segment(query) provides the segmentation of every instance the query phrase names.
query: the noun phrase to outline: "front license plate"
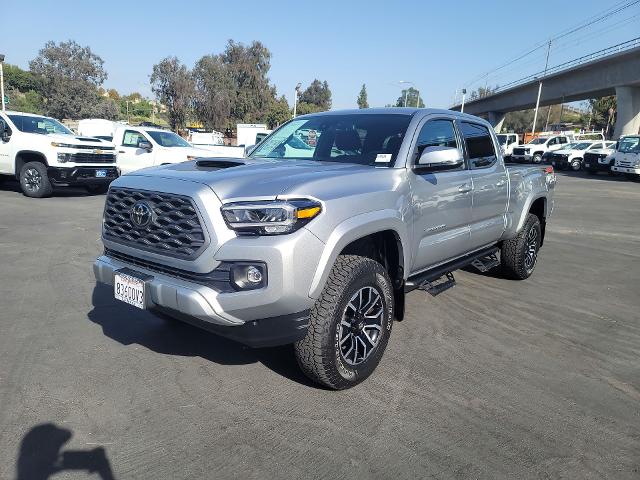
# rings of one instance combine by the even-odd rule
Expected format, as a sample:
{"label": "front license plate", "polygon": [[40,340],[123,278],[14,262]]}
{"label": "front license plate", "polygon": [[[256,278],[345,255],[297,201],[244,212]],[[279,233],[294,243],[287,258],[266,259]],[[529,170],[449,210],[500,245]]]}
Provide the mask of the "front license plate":
{"label": "front license plate", "polygon": [[556,166],[556,162],[554,160],[552,163],[553,166]]}
{"label": "front license plate", "polygon": [[145,281],[130,275],[118,272],[115,272],[114,277],[114,297],[119,300],[141,309],[145,309]]}
{"label": "front license plate", "polygon": [[590,166],[590,164],[588,163],[584,165],[586,166],[584,167],[589,168]]}
{"label": "front license plate", "polygon": [[95,174],[96,178],[105,178],[107,175],[107,171],[105,170],[96,170]]}

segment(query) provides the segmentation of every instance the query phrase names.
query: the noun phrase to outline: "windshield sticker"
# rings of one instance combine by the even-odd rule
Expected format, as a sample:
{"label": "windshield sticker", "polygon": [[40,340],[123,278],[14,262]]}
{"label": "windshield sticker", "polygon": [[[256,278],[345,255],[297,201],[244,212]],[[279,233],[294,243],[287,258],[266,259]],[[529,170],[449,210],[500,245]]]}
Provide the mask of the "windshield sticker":
{"label": "windshield sticker", "polygon": [[377,154],[376,158],[375,159],[375,163],[387,163],[391,162],[392,157],[392,153],[387,153],[385,154]]}

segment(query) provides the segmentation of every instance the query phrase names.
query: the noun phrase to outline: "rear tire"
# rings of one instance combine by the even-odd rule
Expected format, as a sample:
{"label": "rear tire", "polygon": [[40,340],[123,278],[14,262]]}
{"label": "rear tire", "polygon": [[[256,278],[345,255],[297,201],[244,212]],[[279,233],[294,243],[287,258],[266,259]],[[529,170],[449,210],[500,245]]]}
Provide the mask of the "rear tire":
{"label": "rear tire", "polygon": [[530,213],[527,218],[523,227],[514,239],[504,240],[501,250],[501,261],[503,270],[507,276],[514,279],[523,280],[529,277],[533,272],[537,263],[537,259],[541,238],[541,226],[538,217]]}
{"label": "rear tire", "polygon": [[333,266],[323,292],[312,308],[307,336],[294,344],[295,354],[299,365],[307,377],[331,389],[339,390],[353,387],[367,378],[377,367],[385,350],[391,332],[393,320],[393,294],[392,283],[386,270],[377,262],[369,258],[355,255],[340,255]]}
{"label": "rear tire", "polygon": [[19,175],[20,186],[24,195],[33,198],[41,198],[50,196],[53,190],[53,188],[48,177],[46,165],[40,162],[27,162],[22,168]]}

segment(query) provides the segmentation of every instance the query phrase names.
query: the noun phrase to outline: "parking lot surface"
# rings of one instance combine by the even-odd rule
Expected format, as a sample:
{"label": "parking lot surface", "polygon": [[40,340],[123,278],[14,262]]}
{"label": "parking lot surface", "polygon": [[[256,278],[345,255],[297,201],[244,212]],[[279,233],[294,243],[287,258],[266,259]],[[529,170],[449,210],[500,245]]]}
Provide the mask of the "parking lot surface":
{"label": "parking lot surface", "polygon": [[395,324],[388,349],[378,369],[368,381],[349,391],[333,392],[311,385],[298,370],[290,347],[254,350],[178,322],[158,318],[113,300],[109,287],[95,287],[91,263],[101,251],[99,236],[104,197],[67,189],[46,200],[26,199],[11,182],[0,190],[0,478],[81,478],[85,475],[120,478],[231,478],[640,478],[640,184],[609,177],[559,173],[555,209],[534,276],[523,283],[466,271],[456,273],[457,287],[435,298],[418,291],[409,294],[406,320]]}

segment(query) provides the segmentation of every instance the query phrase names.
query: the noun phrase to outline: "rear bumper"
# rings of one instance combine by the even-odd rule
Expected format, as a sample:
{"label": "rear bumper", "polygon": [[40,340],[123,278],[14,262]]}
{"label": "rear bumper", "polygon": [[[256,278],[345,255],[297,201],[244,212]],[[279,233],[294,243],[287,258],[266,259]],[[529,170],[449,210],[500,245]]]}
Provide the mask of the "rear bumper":
{"label": "rear bumper", "polygon": [[[60,186],[87,185],[107,184],[119,177],[119,170],[112,164],[107,166],[94,166],[54,167],[47,167],[47,172],[49,179],[53,185]],[[105,171],[105,177],[96,177],[97,171]]]}
{"label": "rear bumper", "polygon": [[613,171],[623,173],[638,175],[640,175],[640,168],[634,168],[624,167],[615,166],[611,167],[612,172]]}

